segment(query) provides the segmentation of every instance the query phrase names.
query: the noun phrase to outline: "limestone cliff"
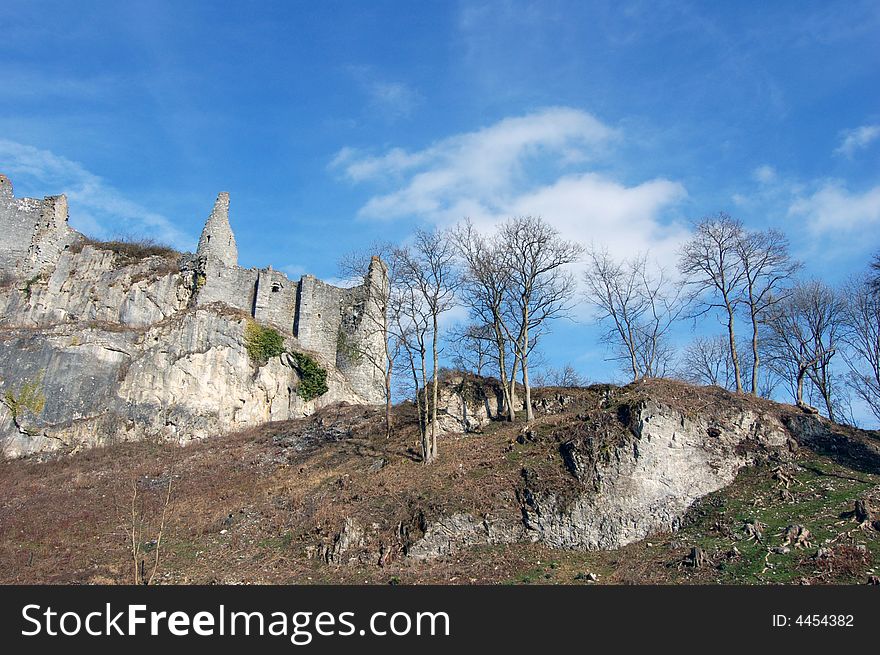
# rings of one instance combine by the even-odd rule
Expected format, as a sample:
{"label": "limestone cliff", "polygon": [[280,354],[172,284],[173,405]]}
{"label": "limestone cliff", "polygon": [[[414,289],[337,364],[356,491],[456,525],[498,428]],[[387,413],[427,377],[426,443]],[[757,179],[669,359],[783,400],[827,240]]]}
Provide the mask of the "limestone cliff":
{"label": "limestone cliff", "polygon": [[[237,252],[228,217],[229,194],[221,194],[205,226],[197,254],[179,254],[167,249],[94,242],[68,227],[67,203],[63,195],[39,200],[14,197],[9,179],[0,175],[0,307],[0,398],[0,448],[6,458],[53,450],[65,450],[150,437],[185,442],[268,421],[295,418],[337,401],[369,405],[383,401],[382,375],[373,364],[383,336],[371,327],[379,324],[374,314],[384,310],[385,265],[374,259],[362,285],[348,289],[332,287],[308,275],[297,282],[272,269],[245,269],[237,266]],[[286,351],[308,353],[327,373],[328,392],[306,402],[298,392],[300,377],[295,359],[284,353],[259,366],[247,356],[244,328],[252,319],[273,327],[283,336]]]}

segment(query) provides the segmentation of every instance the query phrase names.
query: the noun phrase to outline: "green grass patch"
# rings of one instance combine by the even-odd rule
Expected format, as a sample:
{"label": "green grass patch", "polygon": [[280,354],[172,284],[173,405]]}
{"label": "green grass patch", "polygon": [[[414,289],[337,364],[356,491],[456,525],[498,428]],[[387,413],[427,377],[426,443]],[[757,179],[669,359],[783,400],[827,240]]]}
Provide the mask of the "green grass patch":
{"label": "green grass patch", "polygon": [[288,531],[280,535],[272,537],[266,538],[258,542],[258,546],[262,549],[281,550],[285,550],[289,549],[293,541],[294,536],[292,532]]}

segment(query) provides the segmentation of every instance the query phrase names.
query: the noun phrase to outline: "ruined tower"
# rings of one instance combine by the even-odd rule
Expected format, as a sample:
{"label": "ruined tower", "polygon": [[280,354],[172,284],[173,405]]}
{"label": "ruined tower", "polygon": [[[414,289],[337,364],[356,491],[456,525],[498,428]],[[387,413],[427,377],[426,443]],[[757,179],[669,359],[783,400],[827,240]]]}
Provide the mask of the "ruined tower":
{"label": "ruined tower", "polygon": [[29,278],[41,274],[54,267],[61,253],[70,246],[77,234],[68,226],[68,205],[66,196],[50,196],[40,199],[15,197],[11,180],[6,175],[0,174],[0,270],[7,273],[16,274]]}
{"label": "ruined tower", "polygon": [[4,174],[0,174],[0,199],[8,201],[13,198],[13,188],[11,180]]}
{"label": "ruined tower", "polygon": [[197,254],[209,260],[219,261],[226,266],[231,267],[237,266],[238,260],[238,253],[234,235],[229,222],[229,192],[221,192],[216,199],[213,210],[204,227],[198,245]]}

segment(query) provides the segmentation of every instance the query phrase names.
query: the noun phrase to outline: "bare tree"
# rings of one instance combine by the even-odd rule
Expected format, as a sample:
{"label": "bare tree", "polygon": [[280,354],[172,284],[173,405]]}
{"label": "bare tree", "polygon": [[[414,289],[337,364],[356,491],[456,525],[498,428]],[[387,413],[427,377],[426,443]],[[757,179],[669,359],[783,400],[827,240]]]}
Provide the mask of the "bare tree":
{"label": "bare tree", "polygon": [[[125,530],[133,565],[133,584],[138,585],[152,585],[159,570],[163,543],[171,504],[174,475],[174,457],[172,456],[165,492],[162,497],[161,512],[155,537],[147,544],[143,543],[149,527],[151,510],[155,512],[155,499],[144,498],[139,492],[137,475],[132,478],[131,487],[132,488],[130,506]],[[152,553],[152,565],[148,567],[145,555],[149,548]]]}
{"label": "bare tree", "polygon": [[[412,379],[412,391],[417,410],[419,425],[421,449],[423,460],[427,462],[427,456],[432,450],[428,432],[428,415],[427,392],[428,388],[427,369],[427,345],[430,332],[430,316],[424,301],[415,288],[404,284],[400,288],[399,303],[400,310],[394,317],[394,331],[399,336],[401,349],[406,356]],[[396,256],[402,256],[399,251]]]}
{"label": "bare tree", "polygon": [[744,232],[736,244],[737,252],[742,266],[744,290],[744,299],[752,329],[751,338],[751,395],[759,395],[759,369],[761,361],[759,343],[760,325],[773,306],[785,299],[784,286],[800,267],[799,263],[793,261],[789,255],[787,238],[780,232],[773,230]]}
{"label": "bare tree", "polygon": [[[735,380],[727,335],[716,335],[714,336],[699,336],[694,339],[684,348],[678,367],[678,375],[683,379],[696,384],[719,386],[729,390],[735,390]],[[772,368],[764,367],[758,378],[758,396],[768,398],[772,396],[778,382],[778,376]],[[749,344],[741,342],[739,346],[741,370],[746,377],[751,377],[753,364]],[[766,357],[766,326],[762,324],[762,337],[760,343],[762,359]]]}
{"label": "bare tree", "polygon": [[510,277],[510,272],[506,264],[505,245],[496,234],[491,237],[478,233],[471,221],[466,219],[455,230],[453,234],[463,265],[461,297],[478,329],[485,332],[493,344],[498,371],[503,390],[503,409],[511,422],[515,417],[515,385],[516,361],[508,370],[510,343],[504,325],[504,309]]}
{"label": "bare tree", "polygon": [[488,375],[497,363],[497,356],[494,345],[494,337],[491,333],[491,326],[473,323],[454,327],[449,334],[449,338],[451,354],[451,365],[460,370],[472,372],[479,376]]}
{"label": "bare tree", "polygon": [[875,292],[880,292],[880,251],[874,257],[870,265],[869,283]]}
{"label": "bare tree", "polygon": [[690,299],[697,307],[694,317],[703,315],[718,309],[722,310],[726,319],[728,340],[737,392],[743,391],[741,370],[736,341],[735,322],[736,313],[741,300],[740,289],[745,276],[745,270],[739,254],[739,247],[744,235],[742,223],[722,212],[716,216],[704,218],[695,225],[693,237],[683,245],[679,257],[679,268],[685,282],[691,289]]}
{"label": "bare tree", "polygon": [[576,289],[574,277],[565,267],[578,260],[583,251],[582,245],[562,239],[556,230],[540,217],[526,216],[508,219],[499,229],[499,237],[503,246],[503,261],[509,276],[506,288],[504,331],[513,346],[521,369],[527,420],[534,420],[529,379],[529,354],[549,327],[551,321],[567,314]]}
{"label": "bare tree", "polygon": [[880,420],[880,291],[869,274],[850,282],[847,290],[844,339],[849,348],[844,351],[844,358],[849,368],[848,385],[856,396],[866,404],[877,419]]}
{"label": "bare tree", "polygon": [[735,383],[730,356],[728,337],[721,335],[708,337],[698,336],[683,350],[680,375],[687,381],[698,384],[717,386],[730,389]]}
{"label": "bare tree", "polygon": [[553,386],[569,388],[580,387],[585,386],[586,380],[575,368],[572,364],[567,363],[560,368],[555,368],[548,371],[548,380]]}
{"label": "bare tree", "polygon": [[672,352],[665,346],[668,333],[685,306],[680,301],[680,288],[674,288],[660,268],[655,275],[648,272],[648,256],[638,255],[627,261],[615,261],[606,251],[593,248],[588,251],[588,267],[584,274],[586,300],[598,309],[597,321],[608,325],[604,339],[620,351],[619,360],[624,361],[634,381],[664,374]]}
{"label": "bare tree", "polygon": [[[456,268],[456,250],[448,233],[441,230],[426,231],[421,229],[416,232],[412,245],[398,250],[396,257],[399,263],[403,284],[413,291],[413,296],[405,304],[419,307],[418,314],[426,320],[431,340],[432,379],[430,401],[426,403],[430,413],[430,423],[423,435],[423,459],[425,463],[433,463],[437,454],[437,407],[439,395],[439,346],[440,336],[439,317],[454,306],[455,296],[459,281]],[[425,355],[425,343],[420,343],[423,381],[427,381]],[[429,389],[425,385],[426,397]]]}
{"label": "bare tree", "polygon": [[769,343],[771,363],[780,374],[788,378],[797,406],[804,406],[804,383],[808,379],[824,401],[828,417],[835,421],[836,416],[833,383],[834,378],[831,366],[832,359],[837,352],[842,331],[845,305],[839,292],[818,280],[797,283],[785,300],[775,305],[767,319],[771,332]]}

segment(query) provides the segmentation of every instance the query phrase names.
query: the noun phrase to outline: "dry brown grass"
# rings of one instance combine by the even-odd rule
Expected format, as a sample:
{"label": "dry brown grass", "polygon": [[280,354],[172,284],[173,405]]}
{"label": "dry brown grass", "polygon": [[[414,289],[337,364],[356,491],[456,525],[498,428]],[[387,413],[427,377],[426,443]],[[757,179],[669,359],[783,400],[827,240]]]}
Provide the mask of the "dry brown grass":
{"label": "dry brown grass", "polygon": [[84,237],[70,248],[71,252],[80,252],[85,246],[90,246],[96,249],[114,252],[123,261],[129,263],[156,256],[176,259],[181,253],[170,246],[159,243],[152,239],[136,237],[122,237],[118,239],[107,241],[101,241]]}
{"label": "dry brown grass", "polygon": [[100,241],[84,237],[71,246],[71,253],[77,253],[87,246],[100,250],[112,252],[115,256],[115,267],[121,268],[149,261],[149,267],[133,275],[133,281],[157,278],[179,271],[180,252],[171,247],[148,238],[132,237],[122,237],[118,239],[107,241]]}

